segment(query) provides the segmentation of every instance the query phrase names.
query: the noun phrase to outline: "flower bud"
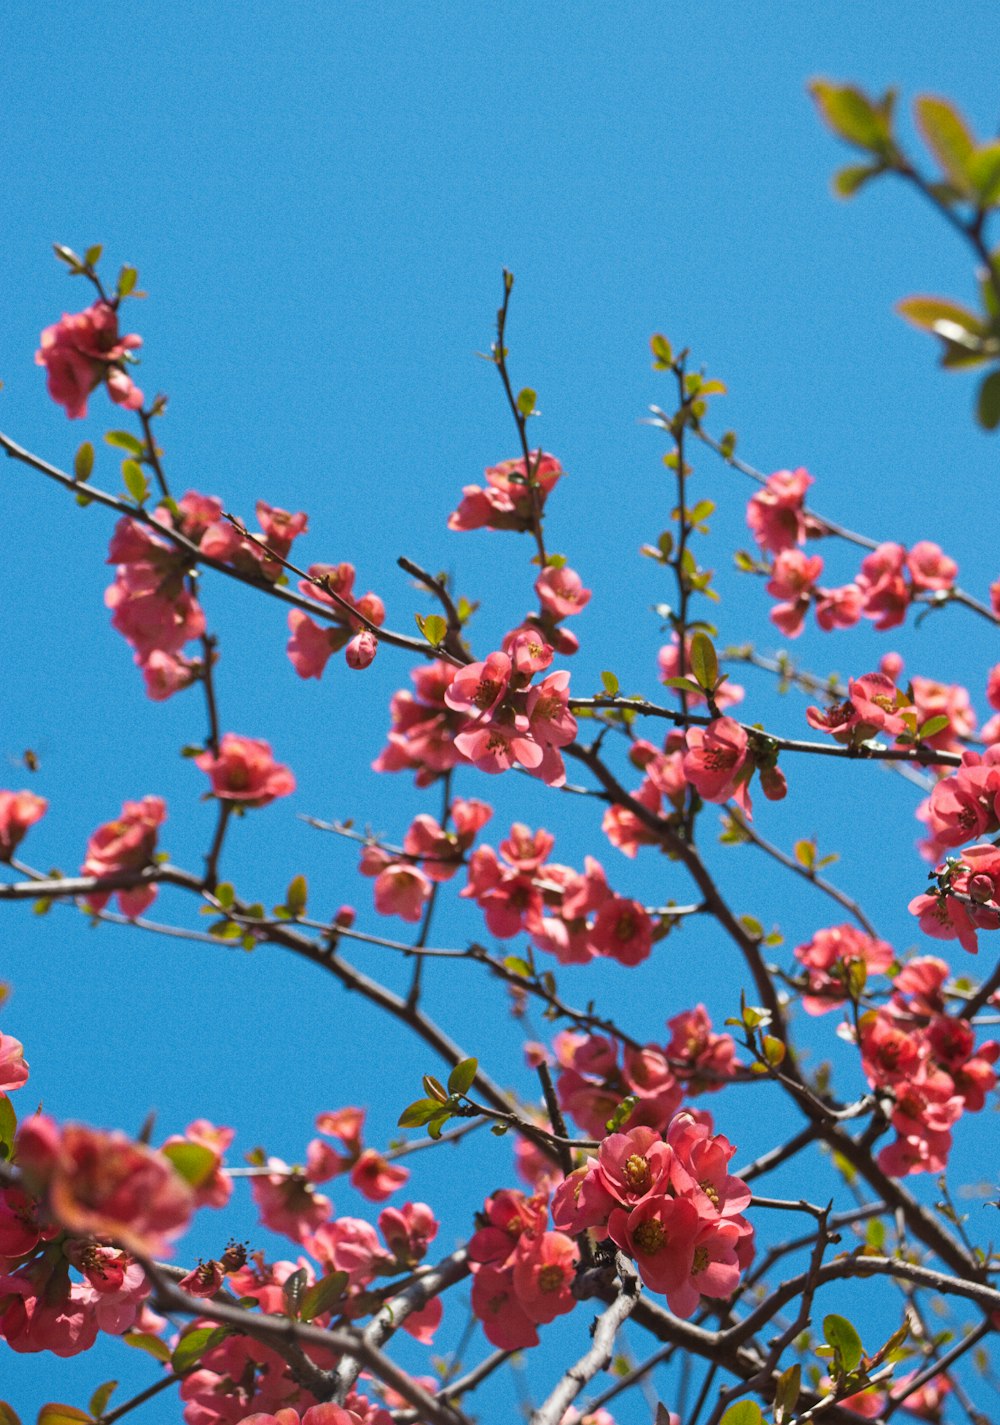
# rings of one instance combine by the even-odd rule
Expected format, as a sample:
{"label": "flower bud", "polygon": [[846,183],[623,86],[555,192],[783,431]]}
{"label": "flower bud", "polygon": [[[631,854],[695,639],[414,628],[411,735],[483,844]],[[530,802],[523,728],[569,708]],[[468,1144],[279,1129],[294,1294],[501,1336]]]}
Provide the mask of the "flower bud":
{"label": "flower bud", "polygon": [[351,639],[345,649],[345,656],[348,666],[354,669],[359,670],[367,668],[373,661],[376,653],[378,644],[374,635],[369,630],[364,630]]}

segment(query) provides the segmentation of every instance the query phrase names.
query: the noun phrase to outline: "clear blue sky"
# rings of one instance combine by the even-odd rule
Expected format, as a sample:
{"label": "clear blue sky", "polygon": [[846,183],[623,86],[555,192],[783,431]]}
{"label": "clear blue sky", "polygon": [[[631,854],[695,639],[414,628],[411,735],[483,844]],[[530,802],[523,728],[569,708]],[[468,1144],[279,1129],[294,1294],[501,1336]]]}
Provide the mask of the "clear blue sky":
{"label": "clear blue sky", "polygon": [[[593,588],[573,690],[596,690],[601,668],[653,694],[663,579],[636,551],[670,522],[659,438],[638,420],[667,390],[649,368],[648,335],[662,330],[730,386],[717,425],[738,430],[741,454],[766,470],[807,464],[821,511],[884,538],[940,537],[975,593],[1000,573],[985,522],[992,505],[998,446],[972,427],[970,381],[935,370],[931,345],[892,314],[892,302],[913,290],[971,295],[969,263],[956,238],[891,185],[838,205],[827,180],[845,155],[818,124],[804,86],[816,74],[953,94],[982,134],[996,130],[995,5],[771,3],[700,10],[677,4],[256,3],[185,6],[153,0],[130,9],[97,4],[10,6],[0,20],[4,73],[4,317],[0,332],[0,428],[59,464],[119,419],[96,397],[88,421],[71,423],[49,401],[32,359],[41,327],[89,300],[51,258],[50,243],[104,243],[109,263],[135,262],[150,298],[129,311],[145,342],[140,383],[172,398],[160,435],[174,488],[217,493],[249,518],[256,498],[310,513],[307,561],[352,560],[403,629],[426,607],[394,565],[398,554],[454,573],[460,592],[485,603],[472,635],[485,653],[532,603],[527,552],[512,536],[446,533],[461,487],[517,449],[494,372],[474,354],[489,348],[503,265],[517,274],[510,337],[515,382],[536,387],[543,416],[532,432],[572,473],[551,505],[550,538]],[[165,1134],[201,1114],[239,1127],[238,1145],[300,1158],[317,1109],[371,1101],[373,1141],[384,1140],[433,1061],[417,1043],[275,951],[250,956],[86,925],[69,910],[42,919],[6,911],[0,976],[15,987],[1,1026],[25,1042],[34,1073],[17,1106],[135,1130],[152,1107]],[[179,863],[196,866],[212,821],[199,773],[176,752],[205,733],[197,695],[151,705],[102,604],[109,520],[6,461],[0,473],[5,538],[0,755],[39,750],[37,785],[52,807],[25,850],[37,865],[76,869],[89,832],[128,799],[156,791],[170,802],[162,843]],[[219,681],[224,726],[269,740],[299,776],[298,795],[239,824],[224,868],[241,890],[272,904],[295,873],[307,873],[317,909],[354,901],[367,929],[378,925],[350,849],[305,828],[294,813],[355,818],[398,838],[422,802],[402,779],[366,775],[385,735],[387,697],[407,680],[407,660],[387,649],[364,678],[333,661],[321,685],[299,683],[285,657],[282,609],[210,577],[204,603],[223,644]],[[910,846],[913,793],[866,767],[830,777],[795,763],[788,803],[761,811],[760,827],[779,843],[815,832],[823,849],[850,849],[840,876],[901,950],[915,942],[905,903],[925,874]],[[565,977],[578,999],[604,993],[631,1006],[635,1031],[658,1039],[666,1017],[702,997],[722,1021],[740,976],[726,946],[692,936],[670,940],[642,970]],[[968,680],[982,711],[981,674],[998,656],[982,630],[950,612],[913,635],[804,638],[794,652],[817,671],[865,672],[890,645],[907,654],[909,672]],[[514,779],[466,788],[496,799],[495,841],[514,814],[555,831],[560,861],[597,851],[615,884],[653,901],[687,893],[666,863],[632,865],[602,844],[591,809]],[[774,648],[763,591],[729,571],[729,550],[746,542],[741,478],[700,459],[697,489],[721,505],[712,557],[723,593],[719,639]],[[146,1365],[112,1344],[101,1359],[0,1358],[0,1393],[28,1418],[49,1397],[82,1404],[101,1378],[135,1390],[151,1377]],[[431,1005],[501,1082],[529,1089],[514,1035],[481,1036],[503,1016],[502,994],[467,972],[431,986]],[[412,1192],[444,1210],[443,1251],[462,1233],[483,1192],[510,1179],[507,1145],[491,1141],[485,1160],[416,1158]],[[793,946],[831,916],[744,851],[718,863],[738,908],[780,925]],[[774,1127],[737,1100],[719,1118],[748,1158]],[[778,704],[762,679],[752,683],[747,715],[798,732],[801,704]],[[439,944],[482,933],[465,902],[439,919]],[[207,1255],[253,1224],[247,1210],[194,1242]],[[568,1356],[586,1347],[584,1311],[548,1333]],[[118,489],[116,462],[101,451],[95,481]],[[180,1418],[171,1399],[139,1416],[155,1425]],[[539,1399],[559,1359],[552,1349],[533,1387]],[[618,1412],[623,1425],[648,1418],[638,1397]],[[814,1052],[837,1055],[829,1018]],[[831,567],[849,577],[852,556],[830,551]],[[0,784],[19,787],[27,774],[10,766]],[[339,1212],[361,1205],[335,1185]]]}

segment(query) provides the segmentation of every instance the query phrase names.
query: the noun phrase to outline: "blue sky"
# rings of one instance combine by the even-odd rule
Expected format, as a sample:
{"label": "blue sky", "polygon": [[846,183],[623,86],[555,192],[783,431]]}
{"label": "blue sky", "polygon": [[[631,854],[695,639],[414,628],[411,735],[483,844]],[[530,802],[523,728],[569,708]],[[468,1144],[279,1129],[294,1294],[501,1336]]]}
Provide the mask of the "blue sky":
{"label": "blue sky", "polygon": [[[972,296],[970,264],[958,241],[902,190],[885,184],[845,206],[829,196],[829,174],[847,157],[817,122],[804,86],[815,75],[952,94],[982,134],[995,130],[998,98],[982,40],[995,29],[995,6],[915,3],[722,6],[711,14],[675,4],[227,4],[187,7],[152,0],[128,13],[99,4],[11,6],[0,21],[5,73],[5,296],[0,338],[0,429],[60,465],[119,418],[96,396],[87,421],[68,423],[32,362],[40,328],[89,300],[51,257],[50,243],[104,243],[108,264],[136,263],[149,301],[131,305],[129,325],[144,336],[141,384],[171,395],[160,434],[173,487],[217,493],[249,517],[257,498],[311,515],[305,561],[351,560],[403,630],[427,607],[394,565],[398,554],[453,573],[459,591],[484,603],[472,635],[483,653],[532,605],[529,551],[513,536],[445,531],[462,486],[517,449],[494,371],[474,354],[489,347],[504,265],[517,275],[509,337],[515,384],[537,388],[542,416],[531,431],[571,472],[551,504],[549,535],[595,593],[581,620],[573,690],[596,690],[600,669],[613,668],[624,686],[654,694],[663,576],[636,551],[668,525],[673,498],[644,409],[669,395],[649,366],[648,335],[662,330],[729,385],[716,427],[737,429],[741,454],[763,469],[808,465],[818,510],[882,538],[940,537],[977,594],[1000,572],[983,521],[991,501],[997,446],[971,424],[971,381],[936,370],[931,345],[892,314],[893,302],[913,290]],[[300,1157],[317,1109],[371,1102],[373,1141],[386,1138],[432,1060],[417,1043],[275,951],[244,955],[87,925],[67,909],[42,919],[8,911],[0,973],[15,989],[1,1024],[25,1042],[34,1073],[19,1105],[135,1130],[153,1106],[166,1133],[200,1114],[239,1126],[238,1146]],[[171,808],[162,843],[180,864],[196,866],[212,821],[199,773],[176,752],[205,733],[196,694],[152,705],[102,603],[110,520],[6,461],[0,475],[5,522],[2,756],[37,748],[49,814],[25,848],[36,865],[76,869],[88,834],[127,798],[160,792]],[[401,779],[366,775],[387,728],[387,697],[407,680],[407,659],[387,648],[364,677],[333,661],[321,685],[300,683],[284,656],[285,616],[279,606],[208,577],[203,600],[221,639],[220,696],[225,727],[268,739],[299,776],[298,796],[236,826],[224,869],[242,890],[273,904],[296,872],[307,873],[317,909],[355,902],[366,929],[378,925],[351,849],[304,827],[295,813],[354,818],[398,838],[424,801]],[[805,833],[845,855],[840,880],[853,893],[871,892],[877,925],[901,950],[917,942],[905,905],[925,874],[912,848],[914,792],[872,768],[794,766],[788,803],[761,811],[760,829],[783,846]],[[593,978],[565,977],[574,994],[631,1006],[636,1032],[658,1038],[666,1017],[701,997],[724,1019],[739,973],[727,947],[691,932],[634,973],[603,965]],[[818,672],[864,673],[890,645],[906,654],[908,671],[967,681],[982,711],[983,669],[998,660],[991,631],[950,610],[915,633],[803,638],[794,653]],[[653,901],[687,890],[666,864],[628,863],[602,843],[592,809],[512,778],[466,789],[495,800],[494,843],[514,815],[555,832],[560,861],[598,853],[615,885]],[[697,490],[720,504],[708,561],[720,572],[720,642],[777,647],[762,589],[730,571],[730,549],[746,542],[744,481],[707,457],[697,460]],[[150,1378],[140,1361],[112,1345],[105,1362],[3,1357],[2,1394],[27,1417],[48,1397],[84,1404],[90,1387],[112,1375],[134,1390]],[[500,1081],[530,1091],[513,1030],[481,1044],[482,1023],[502,1020],[503,996],[469,970],[431,985],[430,1004]],[[777,881],[749,849],[716,858],[735,903],[799,942],[830,919],[826,906]],[[446,1208],[442,1250],[461,1234],[482,1193],[510,1177],[507,1146],[492,1142],[482,1161],[414,1159],[413,1194]],[[801,732],[801,704],[748,677],[748,717]],[[737,1101],[718,1114],[747,1159],[773,1126]],[[441,914],[438,943],[459,943],[483,929],[465,902]],[[568,1354],[584,1345],[581,1311],[556,1334]],[[119,489],[116,462],[102,449],[94,481]],[[362,953],[357,963],[398,983],[399,968]],[[848,551],[824,550],[840,579],[857,567]],[[143,1413],[152,1425],[180,1418],[169,1399]],[[623,1425],[648,1418],[639,1398],[619,1410]],[[538,1393],[557,1366],[556,1348],[541,1357]],[[839,1054],[827,1019],[815,1055]],[[333,1193],[339,1212],[359,1211],[347,1188]],[[218,1250],[211,1225],[193,1249]]]}

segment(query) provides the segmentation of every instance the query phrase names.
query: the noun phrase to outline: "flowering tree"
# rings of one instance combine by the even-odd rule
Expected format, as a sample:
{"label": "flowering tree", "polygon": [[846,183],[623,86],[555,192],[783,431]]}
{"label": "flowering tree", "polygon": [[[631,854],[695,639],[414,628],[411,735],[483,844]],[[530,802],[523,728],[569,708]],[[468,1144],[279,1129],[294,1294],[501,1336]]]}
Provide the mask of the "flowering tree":
{"label": "flowering tree", "polygon": [[[316,1104],[315,1134],[293,1166],[258,1149],[227,1163],[234,1131],[201,1118],[163,1141],[14,1109],[29,1073],[13,1016],[0,1034],[0,1326],[7,1379],[15,1353],[94,1354],[94,1391],[87,1404],[43,1404],[38,1425],[114,1421],[165,1398],[189,1425],[471,1423],[499,1374],[527,1364],[532,1425],[643,1419],[717,1425],[890,1419],[899,1409],[932,1421],[982,1421],[1000,1258],[958,1206],[948,1160],[994,1092],[1000,1044],[988,1038],[1000,969],[975,978],[971,959],[1000,923],[1000,715],[978,726],[967,689],[904,671],[893,649],[841,682],[740,645],[698,555],[716,505],[691,493],[693,451],[703,448],[755,483],[745,514],[756,552],[736,554],[745,576],[767,580],[772,624],[789,640],[811,619],[830,635],[867,621],[887,632],[947,605],[1000,624],[1000,579],[984,601],[959,587],[957,562],[928,537],[909,547],[845,529],[812,508],[813,478],[803,467],[764,475],[736,456],[733,433],[714,434],[714,403],[725,389],[657,335],[652,362],[670,396],[652,411],[674,487],[672,526],[642,550],[673,584],[652,692],[626,696],[609,670],[597,694],[570,685],[576,620],[592,595],[549,538],[565,471],[533,438],[537,394],[512,382],[506,335],[513,279],[506,273],[490,357],[512,420],[514,452],[454,496],[451,531],[488,531],[520,580],[528,549],[536,605],[493,647],[476,646],[473,604],[444,576],[398,561],[434,604],[413,635],[391,627],[382,596],[358,591],[352,563],[304,563],[308,518],[259,500],[253,527],[212,493],[175,491],[159,436],[167,402],[135,384],[141,336],[125,332],[138,274],[101,275],[101,248],[55,253],[92,291],[91,305],[45,328],[36,356],[52,397],[73,421],[109,398],[135,419],[104,437],[123,457],[124,494],[99,488],[90,440],[66,471],[2,435],[0,445],[17,464],[111,514],[107,605],[153,700],[201,696],[201,742],[187,748],[216,814],[200,868],[177,867],[157,849],[167,805],[149,792],[92,832],[76,876],[36,869],[22,844],[49,808],[33,790],[0,791],[0,899],[41,909],[66,902],[94,921],[295,955],[416,1036],[429,1071],[398,1099],[399,1141],[372,1144],[362,1106]],[[433,801],[390,839],[339,821],[313,824],[356,846],[375,912],[312,905],[304,874],[273,910],[223,871],[232,828],[292,793],[296,778],[264,739],[231,730],[207,571],[288,606],[288,658],[301,679],[331,677],[334,654],[360,672],[391,650],[409,666],[375,771],[412,779]],[[924,97],[916,116],[937,169],[928,175],[895,138],[892,102],[823,81],[813,95],[831,129],[865,156],[836,179],[844,197],[883,174],[914,185],[969,242],[981,267],[982,313],[928,296],[902,302],[902,314],[940,339],[946,366],[994,364],[1000,356],[1000,272],[986,230],[1000,202],[1000,144],[978,144],[950,104]],[[750,797],[796,801],[794,765],[812,757],[835,777],[847,761],[916,786],[930,878],[914,859],[914,953],[902,953],[826,872],[833,860],[804,835],[787,851],[769,839]],[[728,1001],[707,1008],[693,982],[673,983],[665,1033],[648,1044],[587,990],[603,960],[626,978],[696,918],[711,921],[735,964]],[[536,1008],[546,1031],[522,1046],[538,1093],[512,1094],[491,1063],[493,1036],[460,1048],[425,992],[454,960],[507,993],[515,1019]],[[776,876],[797,876],[822,898],[812,934],[773,964],[781,938],[734,905],[711,806],[723,807],[723,843],[756,847]],[[550,829],[496,819],[484,774],[533,779],[551,792],[551,825],[580,814],[605,851],[562,865]],[[180,1240],[196,1213],[224,1211],[239,1178],[253,1195],[260,1237],[192,1261]],[[788,731],[746,720],[736,664],[752,664],[811,698]],[[469,1192],[427,1204],[406,1158],[418,1149],[462,1154]],[[479,938],[445,948],[431,943],[435,911],[455,887],[481,913]],[[722,1126],[738,1093],[774,1124],[767,1150],[745,1162]],[[102,1374],[116,1336],[149,1356],[149,1384],[124,1401]],[[358,969],[351,952],[360,942],[404,958],[413,971],[405,994]],[[485,1126],[511,1149],[502,1181],[476,1183]],[[170,887],[210,922],[150,920],[159,889]],[[323,1186],[341,1177],[374,1209],[366,1218],[336,1214]],[[827,586],[817,544],[846,546],[853,563],[846,582]],[[1000,367],[981,382],[977,417],[987,429],[1000,424]],[[618,856],[648,864],[656,897],[625,893]],[[448,1357],[412,1357],[472,1308]],[[845,1072],[809,1066],[837,1029]],[[568,1317],[560,1362],[540,1347],[558,1317]],[[434,1248],[445,1210],[462,1238],[451,1252]],[[985,674],[985,701],[1000,714],[1000,664]],[[850,1282],[850,1312],[830,1311],[830,1288]],[[827,1187],[773,1196],[767,1179]]]}

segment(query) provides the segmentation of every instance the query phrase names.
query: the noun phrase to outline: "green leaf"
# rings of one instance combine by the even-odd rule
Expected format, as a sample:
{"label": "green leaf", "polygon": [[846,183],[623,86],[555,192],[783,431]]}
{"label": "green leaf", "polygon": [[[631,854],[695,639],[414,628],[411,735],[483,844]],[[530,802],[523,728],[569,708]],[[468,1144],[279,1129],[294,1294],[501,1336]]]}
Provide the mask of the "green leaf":
{"label": "green leaf", "polygon": [[91,1397],[88,1406],[91,1415],[96,1418],[103,1414],[108,1403],[118,1384],[117,1380],[109,1380],[96,1388]]}
{"label": "green leaf", "polygon": [[917,295],[900,300],[896,305],[897,312],[918,328],[929,331],[945,340],[962,341],[971,336],[980,339],[986,334],[980,318],[968,309],[947,299],[923,295]]}
{"label": "green leaf", "polygon": [[440,1111],[441,1105],[437,1099],[425,1098],[414,1101],[408,1106],[400,1116],[397,1122],[399,1127],[421,1127],[425,1125]]}
{"label": "green leaf", "polygon": [[217,1160],[216,1154],[202,1144],[186,1141],[167,1145],[161,1151],[164,1157],[168,1158],[177,1173],[192,1187],[199,1188],[207,1181],[214,1171]]}
{"label": "green leaf", "polygon": [[441,1108],[435,1117],[428,1121],[427,1128],[428,1134],[431,1139],[437,1141],[441,1136],[443,1130],[452,1115],[449,1112],[446,1108]]}
{"label": "green leaf", "polygon": [[234,889],[231,883],[222,882],[217,885],[214,892],[215,899],[223,909],[228,910],[232,908],[235,898],[235,894]]}
{"label": "green leaf", "polygon": [[772,1067],[779,1067],[786,1057],[786,1046],[782,1040],[773,1035],[763,1035],[762,1040],[762,1048],[765,1061]]}
{"label": "green leaf", "polygon": [[441,644],[447,633],[447,624],[442,616],[436,615],[423,616],[417,613],[416,621],[421,633],[428,642],[435,647]]}
{"label": "green leaf", "polygon": [[701,686],[691,678],[683,677],[672,677],[662,680],[665,686],[694,693],[700,695],[702,691]]}
{"label": "green leaf", "polygon": [[620,689],[620,684],[616,675],[610,671],[606,670],[601,672],[601,679],[605,692],[610,696],[616,696]]}
{"label": "green leaf", "polygon": [[463,1095],[467,1093],[475,1078],[478,1068],[478,1062],[476,1058],[466,1058],[454,1066],[448,1078],[447,1085],[449,1095]]}
{"label": "green leaf", "polygon": [[307,1289],[301,1297],[299,1316],[302,1321],[308,1322],[332,1309],[344,1297],[349,1281],[348,1274],[342,1270],[327,1274]]}
{"label": "green leaf", "polygon": [[0,1101],[0,1159],[4,1159],[10,1156],[17,1128],[17,1118],[15,1110],[8,1096],[1,1096]]}
{"label": "green leaf", "polygon": [[796,1362],[779,1376],[776,1386],[774,1402],[775,1425],[781,1425],[794,1411],[801,1388],[801,1366]]}
{"label": "green leaf", "polygon": [[86,1412],[69,1405],[49,1402],[40,1407],[37,1418],[37,1425],[78,1425],[78,1422],[91,1422],[91,1416]]}
{"label": "green leaf", "polygon": [[120,430],[113,430],[105,433],[104,440],[111,446],[129,451],[133,455],[138,458],[142,456],[145,448],[142,442],[129,432]]}
{"label": "green leaf", "polygon": [[983,380],[979,388],[977,403],[977,421],[986,430],[995,430],[1000,423],[1000,367],[989,373]]}
{"label": "green leaf", "polygon": [[100,259],[104,247],[100,244],[94,244],[86,249],[84,259],[86,264],[91,267],[94,267]]}
{"label": "green leaf", "polygon": [[83,266],[83,261],[73,250],[63,244],[53,243],[53,251],[57,258],[67,264],[75,274],[82,270]]}
{"label": "green leaf", "polygon": [[124,264],[120,270],[117,283],[118,295],[124,297],[132,293],[138,280],[138,272],[136,268]]}
{"label": "green leaf", "polygon": [[873,178],[885,172],[885,167],[882,163],[847,165],[834,174],[832,181],[833,190],[836,196],[845,199],[852,197],[867,183]]}
{"label": "green leaf", "polygon": [[736,1403],[728,1408],[722,1417],[719,1425],[763,1425],[763,1416],[760,1408],[754,1401],[745,1400]]}
{"label": "green leaf", "polygon": [[188,1331],[181,1339],[169,1358],[174,1372],[179,1375],[189,1372],[207,1351],[213,1348],[232,1333],[228,1327],[200,1327]]}
{"label": "green leaf", "polygon": [[522,416],[527,417],[531,415],[535,409],[537,397],[537,393],[531,388],[523,388],[518,394],[516,401],[517,409]]}
{"label": "green leaf", "polygon": [[928,719],[919,729],[919,739],[925,739],[930,738],[942,731],[950,725],[950,720],[948,716],[943,714],[939,714]]}
{"label": "green leaf", "polygon": [[74,479],[79,482],[84,482],[89,479],[94,467],[94,448],[91,442],[87,441],[81,444],[76,453],[74,460]]}
{"label": "green leaf", "polygon": [[282,1285],[282,1291],[286,1312],[290,1317],[297,1317],[299,1309],[299,1304],[308,1279],[305,1268],[300,1268],[288,1276]]}
{"label": "green leaf", "polygon": [[946,178],[963,194],[974,193],[975,189],[971,179],[969,164],[975,149],[974,140],[958,110],[946,99],[931,95],[918,96],[914,103],[915,119],[925,143],[939,164]]}
{"label": "green leaf", "polygon": [[836,135],[857,147],[882,155],[891,149],[891,139],[885,101],[878,109],[861,90],[849,85],[838,85],[822,80],[815,80],[809,87],[822,117]]}
{"label": "green leaf", "polygon": [[717,684],[719,672],[718,658],[712,642],[706,634],[698,631],[691,640],[690,661],[691,668],[701,688],[706,692],[712,692]]}
{"label": "green leaf", "polygon": [[149,486],[142,468],[135,460],[129,459],[122,462],[122,473],[125,486],[128,492],[138,504],[144,503],[149,493]]}
{"label": "green leaf", "polygon": [[659,370],[670,369],[673,360],[672,349],[666,338],[660,334],[654,334],[651,338],[650,343],[651,351],[654,359],[653,363],[654,369]]}
{"label": "green leaf", "polygon": [[859,1365],[863,1352],[862,1342],[853,1324],[847,1318],[832,1314],[824,1317],[823,1324],[824,1339],[835,1351],[846,1372],[851,1372]]}
{"label": "green leaf", "polygon": [[816,861],[816,842],[808,839],[801,839],[794,844],[794,853],[796,861],[808,871],[814,871]]}
{"label": "green leaf", "polygon": [[503,964],[506,969],[511,972],[525,978],[530,978],[532,974],[532,967],[524,958],[514,955],[504,957]]}
{"label": "green leaf", "polygon": [[307,881],[303,875],[298,875],[292,880],[287,889],[285,899],[286,906],[291,915],[296,916],[302,915],[307,907]]}
{"label": "green leaf", "polygon": [[627,1095],[616,1107],[605,1125],[608,1133],[616,1133],[627,1123],[638,1100],[635,1095]]}
{"label": "green leaf", "polygon": [[967,162],[967,169],[971,183],[977,194],[980,206],[986,207],[995,205],[1000,199],[1000,142],[992,142],[977,148]]}

